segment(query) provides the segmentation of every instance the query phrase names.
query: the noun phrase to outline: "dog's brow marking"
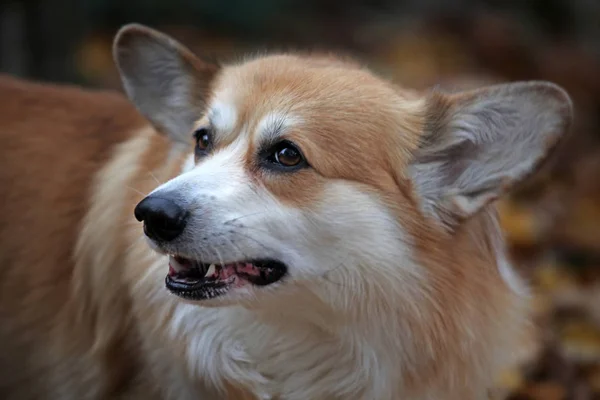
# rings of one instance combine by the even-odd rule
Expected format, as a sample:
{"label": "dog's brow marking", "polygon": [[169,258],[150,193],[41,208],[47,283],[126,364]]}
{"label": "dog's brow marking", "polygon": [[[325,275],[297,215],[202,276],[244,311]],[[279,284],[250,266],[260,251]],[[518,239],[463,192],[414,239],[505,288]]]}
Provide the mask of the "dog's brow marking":
{"label": "dog's brow marking", "polygon": [[236,125],[237,119],[237,112],[235,107],[229,104],[217,101],[213,106],[209,114],[209,118],[212,124],[217,131],[226,134],[231,133],[234,129]]}
{"label": "dog's brow marking", "polygon": [[297,125],[299,122],[298,118],[286,113],[278,112],[273,112],[264,116],[257,125],[256,133],[256,137],[262,141],[274,141],[293,125]]}

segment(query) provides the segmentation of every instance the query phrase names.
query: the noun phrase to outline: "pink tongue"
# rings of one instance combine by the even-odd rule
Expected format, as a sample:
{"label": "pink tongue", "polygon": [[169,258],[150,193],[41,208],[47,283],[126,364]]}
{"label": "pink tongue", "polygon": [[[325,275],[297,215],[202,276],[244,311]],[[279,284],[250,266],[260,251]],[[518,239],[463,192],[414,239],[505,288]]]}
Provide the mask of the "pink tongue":
{"label": "pink tongue", "polygon": [[239,273],[246,275],[259,276],[261,271],[257,268],[251,263],[238,263],[236,264],[228,264],[221,268],[218,273],[219,279],[226,279]]}
{"label": "pink tongue", "polygon": [[242,264],[238,264],[237,269],[238,272],[241,273],[248,275],[259,276],[260,274],[259,269],[255,267],[252,263],[244,263]]}

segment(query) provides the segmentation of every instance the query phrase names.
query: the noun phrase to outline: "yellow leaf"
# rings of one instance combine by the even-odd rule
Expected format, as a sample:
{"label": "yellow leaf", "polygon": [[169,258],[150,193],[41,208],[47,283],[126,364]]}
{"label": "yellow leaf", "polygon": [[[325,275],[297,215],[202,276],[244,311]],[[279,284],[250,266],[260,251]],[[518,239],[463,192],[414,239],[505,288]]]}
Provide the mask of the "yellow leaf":
{"label": "yellow leaf", "polygon": [[564,326],[561,333],[561,344],[565,353],[569,356],[578,360],[593,361],[600,360],[600,330],[593,325],[580,321],[582,322],[571,322]]}
{"label": "yellow leaf", "polygon": [[544,263],[537,267],[534,273],[534,280],[539,290],[546,293],[551,293],[575,287],[576,285],[575,281],[572,275],[568,273],[568,271],[551,262],[549,263]]}
{"label": "yellow leaf", "polygon": [[503,227],[507,240],[512,243],[517,245],[526,246],[534,245],[539,239],[539,229],[533,213],[523,207],[519,207],[508,201],[498,203],[498,208],[501,226]]}
{"label": "yellow leaf", "polygon": [[525,392],[525,394],[536,400],[562,400],[566,399],[566,389],[560,385],[556,383],[552,382],[545,382],[536,384],[528,388]]}
{"label": "yellow leaf", "polygon": [[508,369],[501,372],[498,377],[496,381],[496,386],[500,388],[509,390],[514,391],[522,387],[524,382],[522,374],[516,369]]}

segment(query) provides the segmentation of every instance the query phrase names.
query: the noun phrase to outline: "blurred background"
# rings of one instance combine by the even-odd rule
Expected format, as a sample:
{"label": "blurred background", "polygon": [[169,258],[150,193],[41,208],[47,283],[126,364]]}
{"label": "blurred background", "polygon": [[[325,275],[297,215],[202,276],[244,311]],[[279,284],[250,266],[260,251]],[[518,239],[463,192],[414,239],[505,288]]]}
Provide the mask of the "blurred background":
{"label": "blurred background", "polygon": [[424,89],[435,85],[457,90],[502,81],[537,79],[550,80],[563,86],[574,97],[576,121],[572,134],[552,166],[539,173],[499,205],[514,261],[534,287],[533,305],[538,332],[533,342],[522,343],[520,364],[498,376],[498,395],[513,400],[600,400],[600,0],[443,0],[104,0],[4,0],[0,2],[0,72],[37,80],[71,83],[98,88],[122,90],[111,57],[111,41],[117,29],[126,22],[141,22],[170,34],[197,52],[226,61],[236,59],[245,54],[273,50],[313,49],[338,51],[358,58],[379,73],[403,85]]}

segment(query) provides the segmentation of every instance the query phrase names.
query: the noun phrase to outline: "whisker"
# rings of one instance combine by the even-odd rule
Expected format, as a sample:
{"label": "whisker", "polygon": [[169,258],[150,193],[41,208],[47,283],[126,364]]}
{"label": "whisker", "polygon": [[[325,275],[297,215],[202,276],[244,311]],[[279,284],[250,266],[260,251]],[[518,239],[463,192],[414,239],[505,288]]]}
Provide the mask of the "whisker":
{"label": "whisker", "polygon": [[260,195],[257,190],[257,188],[253,185],[249,183],[246,183],[246,184],[250,189],[256,196],[260,196]]}
{"label": "whisker", "polygon": [[233,240],[229,240],[229,241],[233,247],[235,247],[245,260],[248,260],[250,257],[247,256],[242,250]]}
{"label": "whisker", "polygon": [[149,173],[154,180],[155,180],[158,185],[161,185],[162,184],[154,174],[152,171],[149,171]]}
{"label": "whisker", "polygon": [[132,190],[137,193],[140,194],[140,195],[145,197],[147,195],[137,189],[133,188],[133,187],[126,185],[125,185],[128,189]]}
{"label": "whisker", "polygon": [[203,255],[202,252],[198,251],[194,249],[190,252],[192,254],[190,254],[194,259],[198,260],[202,260],[203,259]]}
{"label": "whisker", "polygon": [[268,247],[258,241],[254,238],[241,232],[237,231],[235,233],[245,237],[253,241],[263,248],[265,250],[268,252],[272,250],[268,248]]}
{"label": "whisker", "polygon": [[126,248],[124,253],[126,254],[133,250],[134,246],[138,244],[138,243],[145,238],[143,237],[145,236],[141,235],[136,239]]}
{"label": "whisker", "polygon": [[324,272],[323,275],[327,275],[334,272],[338,269],[343,266],[348,259],[350,257],[345,257],[343,260],[334,267]]}
{"label": "whisker", "polygon": [[219,259],[219,264],[222,265],[224,264],[224,260],[221,255],[219,251],[217,246],[215,246],[210,249],[212,250],[216,253],[217,257],[218,261]]}
{"label": "whisker", "polygon": [[142,223],[138,221],[128,221],[124,223],[123,222],[122,226],[134,226],[141,225]]}
{"label": "whisker", "polygon": [[256,215],[263,214],[266,212],[264,211],[258,211],[260,212],[256,212],[243,215],[239,216],[235,218],[230,219],[224,222],[223,224],[227,225],[239,220],[240,219]]}
{"label": "whisker", "polygon": [[248,226],[242,225],[244,226],[237,225],[233,225],[233,228],[235,228],[239,229],[231,232],[236,232],[236,233],[240,232],[238,231],[240,229],[246,230],[260,232],[258,233],[263,233],[269,235],[272,233],[268,231],[263,229],[257,228],[259,227]]}
{"label": "whisker", "polygon": [[334,267],[324,272],[320,277],[330,283],[342,287],[346,286],[341,283],[332,281],[329,277],[328,275],[344,265],[348,257],[345,258],[345,259]]}
{"label": "whisker", "polygon": [[237,245],[230,239],[226,236],[223,237],[231,244],[231,245],[241,256],[244,259],[248,259],[248,257],[243,253],[238,245]]}

